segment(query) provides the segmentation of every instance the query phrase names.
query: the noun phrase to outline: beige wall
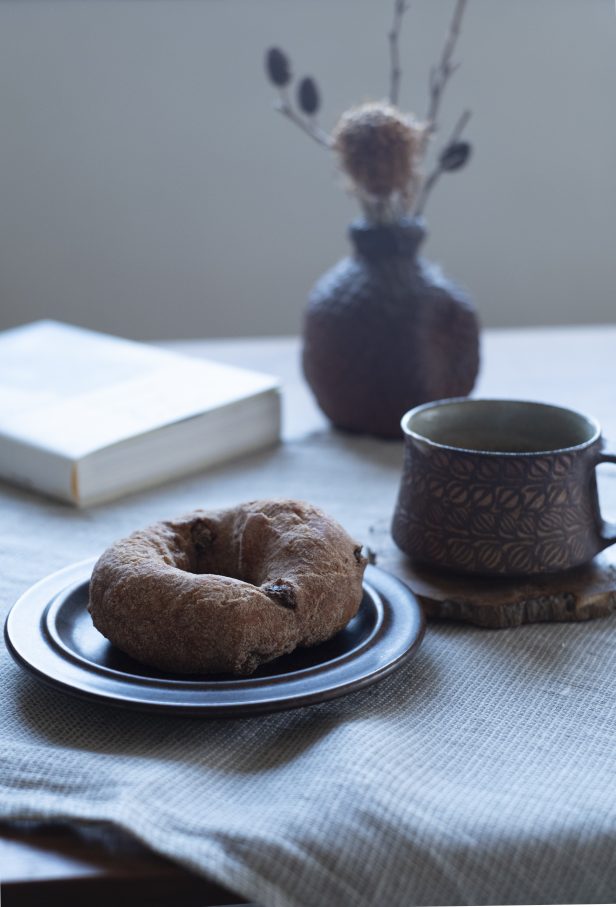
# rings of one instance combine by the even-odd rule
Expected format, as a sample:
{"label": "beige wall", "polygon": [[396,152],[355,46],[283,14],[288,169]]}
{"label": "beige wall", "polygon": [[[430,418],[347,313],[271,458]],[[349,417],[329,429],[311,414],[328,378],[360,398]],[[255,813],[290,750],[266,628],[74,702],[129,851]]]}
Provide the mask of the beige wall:
{"label": "beige wall", "polygon": [[[326,154],[270,109],[271,93],[262,74],[262,49],[275,42],[291,51],[298,72],[317,75],[325,97],[324,124],[329,127],[348,103],[385,94],[387,69],[385,39],[392,3],[376,0],[2,0],[0,8],[0,327],[47,315],[142,338],[292,333],[298,330],[305,295],[314,278],[346,251],[345,227],[355,210]],[[485,324],[496,325],[615,321],[616,317],[614,218],[616,203],[616,31],[613,0],[471,0],[458,55],[464,61],[448,95],[443,113],[449,123],[466,104],[475,112],[468,133],[477,150],[468,170],[442,179],[428,212],[432,235],[426,250],[473,293]],[[453,0],[412,0],[403,42],[404,74],[402,101],[421,113],[426,107],[426,71],[438,52]]]}

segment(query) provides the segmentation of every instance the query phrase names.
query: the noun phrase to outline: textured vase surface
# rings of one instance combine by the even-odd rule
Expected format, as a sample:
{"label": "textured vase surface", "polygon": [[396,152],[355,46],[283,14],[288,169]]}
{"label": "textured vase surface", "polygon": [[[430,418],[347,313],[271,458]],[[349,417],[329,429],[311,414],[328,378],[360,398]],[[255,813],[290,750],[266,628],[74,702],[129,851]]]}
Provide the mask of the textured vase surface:
{"label": "textured vase surface", "polygon": [[417,255],[426,231],[421,221],[407,219],[391,225],[374,225],[360,220],[352,224],[349,230],[354,254],[344,259],[323,275],[312,290],[304,322],[303,371],[320,407],[335,426],[344,430],[389,438],[401,438],[400,417],[417,404],[448,397],[467,396],[474,386],[479,366],[479,327],[476,312],[469,298],[444,277],[440,269]]}

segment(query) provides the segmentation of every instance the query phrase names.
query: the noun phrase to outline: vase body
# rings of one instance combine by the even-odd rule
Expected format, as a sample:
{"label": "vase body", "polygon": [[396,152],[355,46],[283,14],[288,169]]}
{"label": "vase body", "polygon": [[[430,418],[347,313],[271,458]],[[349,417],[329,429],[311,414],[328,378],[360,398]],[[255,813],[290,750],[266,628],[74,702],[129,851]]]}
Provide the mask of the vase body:
{"label": "vase body", "polygon": [[479,327],[475,310],[467,296],[444,277],[439,268],[420,258],[417,253],[426,231],[420,221],[407,219],[390,225],[375,225],[360,221],[351,225],[350,236],[355,252],[323,275],[311,292],[304,322],[302,363],[304,374],[324,414],[340,429],[388,438],[401,438],[400,420],[404,413],[418,404],[442,398],[466,396],[474,387],[479,365]]}

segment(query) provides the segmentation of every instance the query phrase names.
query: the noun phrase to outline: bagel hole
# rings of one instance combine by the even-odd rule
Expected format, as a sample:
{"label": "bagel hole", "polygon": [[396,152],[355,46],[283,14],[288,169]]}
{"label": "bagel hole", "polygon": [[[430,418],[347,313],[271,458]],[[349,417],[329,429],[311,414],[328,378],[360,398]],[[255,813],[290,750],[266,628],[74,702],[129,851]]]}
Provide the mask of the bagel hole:
{"label": "bagel hole", "polygon": [[191,538],[193,546],[192,556],[190,560],[190,572],[198,575],[212,573],[212,574],[228,576],[232,578],[239,578],[234,572],[227,569],[227,564],[223,563],[216,545],[217,534],[211,524],[204,520],[196,520],[191,527]]}
{"label": "bagel hole", "polygon": [[216,544],[216,538],[213,532],[208,536],[207,532],[199,534],[198,538],[193,537],[193,547],[187,571],[196,575],[209,574],[249,583],[258,586],[259,582],[255,583],[253,577],[246,576],[235,559],[232,547],[224,548],[222,544]]}
{"label": "bagel hole", "polygon": [[191,536],[198,556],[203,553],[211,547],[215,538],[215,534],[212,528],[204,521],[199,520],[194,523],[191,528]]}
{"label": "bagel hole", "polygon": [[254,563],[249,571],[242,563],[242,556],[238,558],[237,545],[226,540],[224,531],[219,535],[214,526],[205,520],[199,519],[192,524],[190,532],[193,547],[188,571],[197,575],[211,574],[248,583],[261,590],[278,604],[287,608],[294,608],[296,604],[294,588],[291,584],[281,578],[262,587],[261,584],[265,578],[259,568]]}

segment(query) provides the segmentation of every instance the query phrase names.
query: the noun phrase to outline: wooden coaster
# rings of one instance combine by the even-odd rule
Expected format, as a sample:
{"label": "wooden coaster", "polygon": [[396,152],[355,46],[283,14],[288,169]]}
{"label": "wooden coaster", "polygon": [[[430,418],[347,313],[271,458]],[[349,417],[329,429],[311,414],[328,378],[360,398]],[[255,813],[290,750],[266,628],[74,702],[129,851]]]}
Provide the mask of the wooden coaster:
{"label": "wooden coaster", "polygon": [[616,611],[616,545],[597,556],[589,565],[562,573],[530,578],[508,579],[475,577],[453,574],[417,566],[403,556],[380,528],[373,527],[371,545],[375,551],[378,565],[392,572],[410,587],[419,599],[428,618],[461,621],[489,628],[515,627],[525,623],[545,621],[578,621],[605,617]]}

